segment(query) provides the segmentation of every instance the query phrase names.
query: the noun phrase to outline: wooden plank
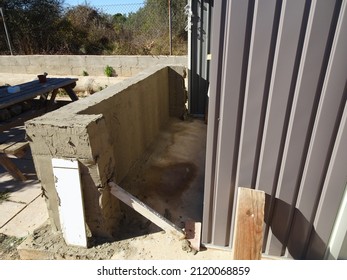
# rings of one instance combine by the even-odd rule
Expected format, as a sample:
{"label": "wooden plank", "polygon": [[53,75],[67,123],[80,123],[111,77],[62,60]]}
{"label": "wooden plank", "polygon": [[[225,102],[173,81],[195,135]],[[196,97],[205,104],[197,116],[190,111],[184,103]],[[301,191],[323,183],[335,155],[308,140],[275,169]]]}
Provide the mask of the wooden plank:
{"label": "wooden plank", "polygon": [[143,216],[167,232],[172,233],[183,239],[185,236],[184,232],[178,227],[164,217],[132,195],[123,189],[113,182],[109,182],[109,186],[111,187],[111,193],[120,200],[129,206]]}
{"label": "wooden plank", "polygon": [[76,101],[78,100],[78,96],[76,94],[73,90],[72,88],[77,84],[75,82],[74,84],[63,87],[64,89],[67,93],[71,99],[72,101]]}
{"label": "wooden plank", "polygon": [[68,93],[73,101],[78,100],[77,96],[73,93],[72,89],[75,85],[78,79],[64,78],[48,78],[46,83],[39,83],[37,80],[22,84],[17,85],[20,87],[20,91],[14,94],[9,94],[6,90],[2,89],[0,96],[0,109],[2,109],[21,102],[27,100],[35,98],[37,96],[48,93],[54,90],[54,89],[63,88],[65,89],[68,88]]}
{"label": "wooden plank", "polygon": [[20,128],[18,129],[12,129],[9,133],[5,133],[0,141],[1,142],[0,147],[0,152],[4,153],[8,155],[13,155],[17,157],[20,157],[24,155],[25,151],[25,150],[29,145],[29,144],[25,139],[25,130]]}
{"label": "wooden plank", "polygon": [[17,127],[13,128],[8,131],[1,133],[0,140],[0,144],[9,143],[15,143],[19,140],[24,138],[25,131],[23,127]]}
{"label": "wooden plank", "polygon": [[197,251],[200,251],[201,239],[201,224],[200,222],[196,222],[193,220],[190,219],[185,222],[185,226],[186,238],[190,243],[191,248]]}
{"label": "wooden plank", "polygon": [[233,246],[233,259],[238,260],[260,260],[262,253],[263,233],[264,217],[265,195],[264,191],[255,190],[247,188],[238,188],[238,193],[236,209]]}
{"label": "wooden plank", "polygon": [[18,158],[20,158],[24,156],[27,148],[29,147],[29,142],[28,142],[24,139],[21,141],[17,142],[5,149],[5,153],[8,155],[12,155]]}
{"label": "wooden plank", "polygon": [[50,107],[54,105],[54,102],[58,92],[58,89],[54,89],[51,94],[51,96],[49,100],[47,108],[48,107]]}
{"label": "wooden plank", "polygon": [[[50,111],[52,111],[61,107],[69,103],[71,101],[65,101],[59,100],[59,102],[57,103],[51,102],[53,103],[46,108],[32,109],[28,111],[22,113],[7,120],[0,122],[0,132],[3,132],[11,129],[11,128],[19,126],[23,126],[25,121],[29,120],[42,115]],[[3,137],[0,137],[0,143],[2,138]]]}
{"label": "wooden plank", "polygon": [[62,159],[52,158],[53,173],[55,177],[55,184],[57,193],[59,200],[59,214],[61,227],[64,239],[67,244],[87,248],[87,240],[85,223],[83,202],[79,170],[78,165],[78,161],[74,159]]}
{"label": "wooden plank", "polygon": [[0,163],[14,178],[18,180],[25,181],[26,179],[26,178],[23,174],[7,156],[3,154],[0,154]]}

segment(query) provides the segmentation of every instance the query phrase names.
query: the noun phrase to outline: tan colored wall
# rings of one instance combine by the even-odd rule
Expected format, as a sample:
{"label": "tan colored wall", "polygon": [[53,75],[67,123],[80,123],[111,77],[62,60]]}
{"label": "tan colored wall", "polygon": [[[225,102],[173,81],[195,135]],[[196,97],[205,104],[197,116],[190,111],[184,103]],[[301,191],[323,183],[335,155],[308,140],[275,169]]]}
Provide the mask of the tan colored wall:
{"label": "tan colored wall", "polygon": [[112,56],[72,55],[20,55],[18,56],[0,56],[0,73],[25,74],[36,74],[46,72],[50,75],[72,75],[81,76],[84,70],[93,76],[105,76],[104,70],[107,65],[114,67],[116,77],[117,76],[132,76],[150,67],[157,65],[178,65],[187,66],[187,56],[124,56],[116,55]]}
{"label": "tan colored wall", "polygon": [[[183,76],[183,68],[156,66],[118,84],[110,87],[89,97],[70,104],[58,110],[27,122],[26,127],[38,176],[47,194],[47,203],[51,220],[53,227],[59,230],[60,226],[58,211],[58,199],[56,195],[51,163],[51,158],[75,158],[79,160],[87,226],[94,236],[111,237],[117,230],[119,215],[119,203],[108,191],[107,183],[110,179],[119,182],[125,177],[129,170],[143,154],[147,148],[170,118],[170,110],[172,115],[179,116],[185,109],[179,109],[177,104],[183,104],[181,100],[184,95]],[[180,83],[171,90],[169,84]]]}

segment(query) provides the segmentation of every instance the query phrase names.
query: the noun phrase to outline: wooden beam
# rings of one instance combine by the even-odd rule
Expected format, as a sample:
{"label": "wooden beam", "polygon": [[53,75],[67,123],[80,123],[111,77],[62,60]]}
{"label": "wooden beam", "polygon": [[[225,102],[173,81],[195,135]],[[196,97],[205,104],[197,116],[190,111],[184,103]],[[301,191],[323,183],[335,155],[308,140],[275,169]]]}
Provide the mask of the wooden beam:
{"label": "wooden beam", "polygon": [[185,222],[185,226],[186,238],[190,243],[191,248],[197,251],[200,251],[201,239],[201,224],[200,222],[196,222],[193,220],[189,219]]}
{"label": "wooden beam", "polygon": [[63,87],[64,89],[67,93],[71,99],[72,101],[76,101],[78,100],[78,96],[76,94],[73,90],[74,86],[75,88],[76,83],[71,84],[73,85],[68,85]]}
{"label": "wooden beam", "polygon": [[26,178],[20,170],[16,167],[14,163],[12,163],[10,159],[5,155],[1,153],[0,154],[0,165],[2,165],[12,176],[18,180],[22,181],[26,181]]}
{"label": "wooden beam", "polygon": [[181,239],[185,239],[185,234],[182,229],[181,229],[154,210],[126,191],[113,182],[109,182],[109,186],[111,187],[111,194],[112,194],[137,212],[161,228],[167,232],[171,232],[177,236]]}
{"label": "wooden beam", "polygon": [[255,190],[247,188],[239,188],[237,200],[234,232],[233,251],[233,259],[238,260],[260,260],[262,255],[263,232],[264,218],[265,194],[263,191]]}

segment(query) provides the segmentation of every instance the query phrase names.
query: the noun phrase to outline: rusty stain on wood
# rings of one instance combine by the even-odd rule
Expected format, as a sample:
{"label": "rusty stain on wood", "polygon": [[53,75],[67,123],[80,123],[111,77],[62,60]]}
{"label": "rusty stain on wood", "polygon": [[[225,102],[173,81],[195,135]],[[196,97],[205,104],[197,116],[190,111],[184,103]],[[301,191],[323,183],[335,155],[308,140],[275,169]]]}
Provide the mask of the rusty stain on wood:
{"label": "rusty stain on wood", "polygon": [[260,260],[262,253],[263,233],[264,217],[265,195],[264,191],[255,190],[247,188],[239,188],[238,193],[236,211],[234,232],[233,251],[233,259],[238,260]]}

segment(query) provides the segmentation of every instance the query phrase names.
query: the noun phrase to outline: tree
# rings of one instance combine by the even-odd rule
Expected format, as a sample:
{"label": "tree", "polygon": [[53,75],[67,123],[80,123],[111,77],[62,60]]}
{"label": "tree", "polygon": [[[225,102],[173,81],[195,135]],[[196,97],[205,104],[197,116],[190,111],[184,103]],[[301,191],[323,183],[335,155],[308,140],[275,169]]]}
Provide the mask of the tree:
{"label": "tree", "polygon": [[[8,29],[13,48],[15,54],[140,54],[169,54],[169,29],[168,0],[147,0],[142,8],[135,12],[127,15],[118,13],[112,16],[104,13],[88,4],[67,8],[63,7],[64,0],[0,0],[0,4],[4,9]],[[184,13],[185,0],[172,0],[172,28],[173,42],[175,54],[186,53],[186,47],[187,33],[184,29],[186,24],[186,17]],[[4,26],[0,26],[0,54],[7,54],[8,50],[5,32],[1,30]]]}
{"label": "tree", "polygon": [[[169,25],[168,2],[169,1],[147,0],[143,8],[140,9],[135,13],[130,14],[127,21],[126,28],[132,32],[132,44],[139,50],[140,54],[169,54]],[[174,41],[186,40],[186,33],[184,29],[186,24],[186,17],[184,13],[184,7],[186,4],[186,0],[171,0],[172,20],[172,28]]]}
{"label": "tree", "polygon": [[[63,11],[63,0],[14,0],[8,1],[4,0],[0,0],[0,4],[3,8],[6,17],[6,21],[13,47],[15,53],[25,54],[46,53],[56,53],[58,44],[57,43],[57,38],[55,33],[60,24],[62,11]],[[1,39],[1,44],[3,43],[3,39]]]}
{"label": "tree", "polygon": [[113,29],[112,17],[104,14],[100,12],[96,9],[90,6],[86,5],[79,5],[68,10],[65,15],[65,19],[70,25],[75,35],[74,40],[75,44],[79,45],[77,49],[73,49],[73,53],[96,54],[101,54],[106,51],[111,51],[112,47],[112,43],[115,38],[115,33]]}

